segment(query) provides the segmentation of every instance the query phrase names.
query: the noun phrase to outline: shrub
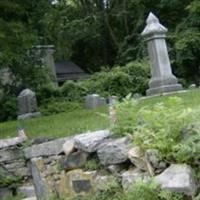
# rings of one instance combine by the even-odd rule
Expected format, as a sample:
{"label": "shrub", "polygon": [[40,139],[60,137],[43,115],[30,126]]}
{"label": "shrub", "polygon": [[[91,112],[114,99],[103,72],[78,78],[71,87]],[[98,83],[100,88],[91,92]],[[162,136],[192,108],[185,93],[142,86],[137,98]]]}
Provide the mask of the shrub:
{"label": "shrub", "polygon": [[41,111],[43,115],[49,115],[56,114],[64,112],[70,112],[76,109],[80,109],[81,105],[77,102],[70,102],[62,98],[58,99],[57,99],[51,98],[53,99],[50,99],[41,105],[40,110]]}
{"label": "shrub", "polygon": [[4,93],[0,99],[0,121],[11,120],[11,119],[15,119],[17,115],[17,100],[15,96],[11,95],[5,95]]}
{"label": "shrub", "polygon": [[[185,161],[189,162],[192,156],[194,156],[200,152],[199,144],[196,136],[189,136],[187,140],[182,144],[181,131],[185,126],[192,122],[198,121],[200,114],[200,109],[195,109],[185,108],[182,99],[177,97],[169,97],[164,101],[156,104],[152,106],[145,106],[138,110],[137,105],[138,102],[135,100],[127,99],[122,103],[116,106],[117,112],[117,123],[115,128],[115,132],[119,134],[125,133],[129,133],[133,135],[133,140],[134,144],[140,146],[141,149],[145,151],[147,149],[157,149],[162,153],[163,157],[171,161],[177,160],[180,161]],[[187,151],[183,151],[183,149],[188,149]],[[188,156],[184,156],[187,152]],[[193,151],[193,154],[190,153]]]}
{"label": "shrub", "polygon": [[43,86],[36,92],[37,98],[39,104],[43,104],[47,102],[46,101],[49,99],[53,99],[53,98],[55,99],[61,97],[61,93],[60,88],[56,86],[52,83],[50,83],[48,84]]}
{"label": "shrub", "polygon": [[144,94],[147,87],[149,71],[148,69],[145,61],[140,61],[142,62],[133,62],[129,63],[125,66],[119,66],[112,68],[114,69],[108,70],[104,69],[104,71],[96,73],[82,83],[85,87],[86,88],[88,93],[97,93],[103,96],[115,95],[121,97],[125,97],[127,94],[132,93],[137,93]]}
{"label": "shrub", "polygon": [[82,101],[83,98],[86,94],[86,88],[84,88],[80,82],[68,81],[67,80],[61,88],[61,92],[63,97],[67,97],[65,98],[69,101]]}

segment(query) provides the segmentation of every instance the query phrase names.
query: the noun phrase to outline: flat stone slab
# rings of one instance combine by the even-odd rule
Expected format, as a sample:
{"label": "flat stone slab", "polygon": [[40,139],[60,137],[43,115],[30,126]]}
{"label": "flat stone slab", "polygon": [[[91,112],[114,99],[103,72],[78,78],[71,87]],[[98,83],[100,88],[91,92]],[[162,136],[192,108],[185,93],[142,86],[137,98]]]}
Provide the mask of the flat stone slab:
{"label": "flat stone slab", "polygon": [[106,141],[99,146],[97,152],[98,157],[102,165],[109,165],[122,163],[126,161],[128,158],[128,152],[130,148],[129,147],[130,143],[130,139],[127,137],[123,137],[125,138],[115,139],[111,139],[107,141]]}
{"label": "flat stone slab", "polygon": [[91,132],[79,135],[74,137],[75,146],[76,148],[86,152],[90,152],[91,153],[96,151],[98,147],[104,140],[110,136],[111,136],[111,134],[109,130],[101,130],[99,131]]}
{"label": "flat stone slab", "polygon": [[155,177],[155,183],[156,181],[159,185],[160,183],[161,188],[169,190],[175,192],[179,192],[184,193],[191,196],[195,195],[197,187],[195,181],[191,167],[185,164],[173,164],[168,168],[165,171],[159,175]]}
{"label": "flat stone slab", "polygon": [[0,163],[4,162],[5,163],[10,163],[10,161],[21,159],[23,159],[23,153],[20,149],[14,148],[10,149],[1,149],[0,152]]}
{"label": "flat stone slab", "polygon": [[24,150],[25,156],[28,160],[29,159],[36,157],[49,156],[53,155],[57,155],[63,152],[63,144],[68,140],[73,140],[73,138],[71,137],[65,137],[67,138],[62,138],[47,142],[36,145],[34,145],[25,149]]}

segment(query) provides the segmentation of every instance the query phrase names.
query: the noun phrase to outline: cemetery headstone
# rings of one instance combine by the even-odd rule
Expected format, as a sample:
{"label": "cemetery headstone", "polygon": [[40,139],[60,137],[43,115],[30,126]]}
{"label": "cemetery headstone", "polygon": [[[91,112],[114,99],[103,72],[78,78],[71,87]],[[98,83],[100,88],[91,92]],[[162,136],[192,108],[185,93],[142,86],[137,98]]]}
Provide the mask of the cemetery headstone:
{"label": "cemetery headstone", "polygon": [[98,107],[99,106],[107,105],[106,104],[106,99],[103,97],[101,97],[97,94],[93,94],[91,95],[87,95],[85,98],[85,108],[90,109],[94,109]]}
{"label": "cemetery headstone", "polygon": [[182,85],[177,83],[177,79],[172,73],[170,62],[167,49],[166,41],[165,41],[167,30],[164,26],[159,23],[159,19],[152,13],[150,13],[148,17],[146,22],[147,24],[144,30],[141,35],[145,38],[148,44],[148,51],[150,59],[151,74],[151,78],[149,82],[149,89],[146,91],[147,95],[151,95],[160,94],[167,92],[177,91],[182,89]]}
{"label": "cemetery headstone", "polygon": [[38,112],[37,102],[35,92],[34,92],[29,89],[26,89],[22,91],[17,98],[18,102],[18,108],[19,112],[18,115],[18,119],[24,119],[36,117],[40,116],[41,114],[42,113]]}

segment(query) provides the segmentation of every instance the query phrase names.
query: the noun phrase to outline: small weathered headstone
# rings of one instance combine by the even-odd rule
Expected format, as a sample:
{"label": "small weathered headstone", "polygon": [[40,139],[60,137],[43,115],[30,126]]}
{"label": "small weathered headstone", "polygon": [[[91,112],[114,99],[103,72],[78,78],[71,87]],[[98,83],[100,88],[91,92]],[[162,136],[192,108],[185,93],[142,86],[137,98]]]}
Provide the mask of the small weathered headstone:
{"label": "small weathered headstone", "polygon": [[87,95],[85,98],[85,108],[90,109],[94,109],[98,107],[99,106],[107,105],[106,104],[106,99],[103,97],[101,97],[97,94],[90,94],[92,95]]}
{"label": "small weathered headstone", "polygon": [[149,89],[146,91],[147,95],[151,95],[160,94],[167,92],[177,91],[182,89],[182,85],[177,83],[177,79],[172,73],[170,62],[168,54],[166,42],[165,41],[167,30],[164,26],[159,23],[159,19],[152,13],[150,13],[146,21],[147,25],[142,33],[142,35],[146,40],[148,44],[148,51],[150,59],[151,75],[152,76],[149,82]]}
{"label": "small weathered headstone", "polygon": [[85,99],[85,107],[88,109],[93,109],[97,107],[98,105],[100,96],[97,94],[93,94],[91,95],[87,95]]}
{"label": "small weathered headstone", "polygon": [[42,113],[38,112],[37,101],[36,97],[35,92],[34,92],[29,89],[26,89],[22,91],[17,98],[18,102],[18,108],[19,112],[18,115],[18,119],[24,119],[36,117],[40,116],[41,114]]}

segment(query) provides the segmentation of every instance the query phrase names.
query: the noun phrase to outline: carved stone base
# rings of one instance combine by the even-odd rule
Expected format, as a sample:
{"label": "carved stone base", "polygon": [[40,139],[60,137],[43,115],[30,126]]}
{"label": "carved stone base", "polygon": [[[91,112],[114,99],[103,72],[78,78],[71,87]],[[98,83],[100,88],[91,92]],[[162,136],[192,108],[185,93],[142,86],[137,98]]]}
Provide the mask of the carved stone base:
{"label": "carved stone base", "polygon": [[19,115],[17,119],[19,120],[22,119],[27,119],[39,117],[41,116],[41,113],[39,112],[36,112],[32,113],[28,113],[20,115]]}
{"label": "carved stone base", "polygon": [[179,91],[183,89],[181,84],[176,84],[174,85],[167,85],[159,87],[151,88],[146,91],[146,94],[147,96],[159,94],[170,92],[177,91]]}

